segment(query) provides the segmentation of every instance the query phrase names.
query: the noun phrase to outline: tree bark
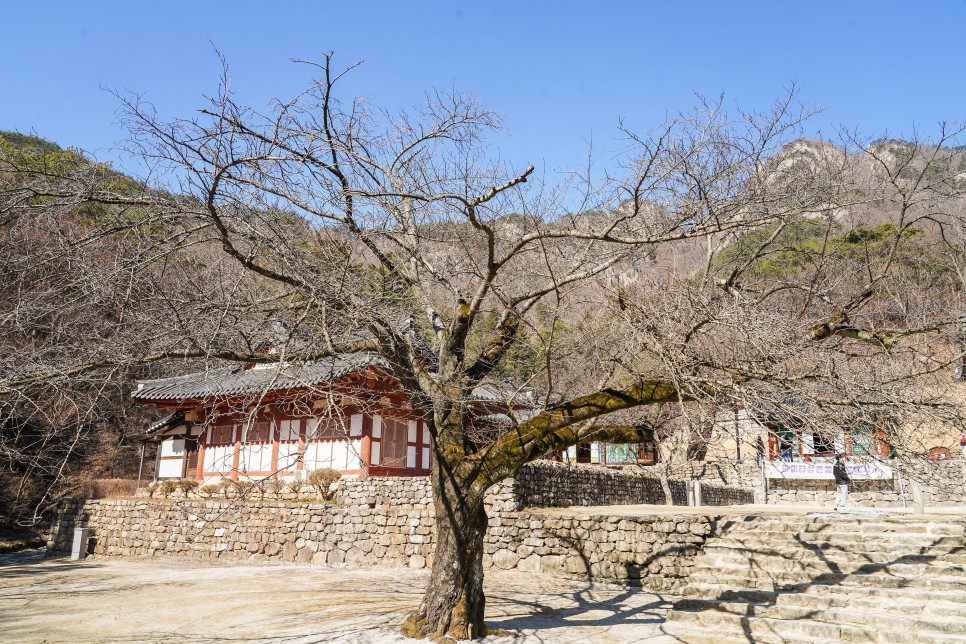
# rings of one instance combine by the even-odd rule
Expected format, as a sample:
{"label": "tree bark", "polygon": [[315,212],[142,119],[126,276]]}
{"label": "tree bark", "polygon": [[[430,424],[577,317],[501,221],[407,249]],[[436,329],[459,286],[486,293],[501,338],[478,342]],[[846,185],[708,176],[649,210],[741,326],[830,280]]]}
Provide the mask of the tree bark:
{"label": "tree bark", "polygon": [[665,499],[665,506],[674,506],[672,489],[671,488],[669,478],[669,463],[667,462],[659,464],[659,480]]}
{"label": "tree bark", "polygon": [[485,596],[483,590],[483,560],[484,540],[487,528],[487,517],[483,502],[483,492],[474,491],[472,485],[465,485],[437,464],[434,468],[434,496],[436,543],[430,582],[419,608],[411,614],[403,625],[402,632],[405,636],[438,640],[461,640],[482,637],[487,633],[484,624]]}

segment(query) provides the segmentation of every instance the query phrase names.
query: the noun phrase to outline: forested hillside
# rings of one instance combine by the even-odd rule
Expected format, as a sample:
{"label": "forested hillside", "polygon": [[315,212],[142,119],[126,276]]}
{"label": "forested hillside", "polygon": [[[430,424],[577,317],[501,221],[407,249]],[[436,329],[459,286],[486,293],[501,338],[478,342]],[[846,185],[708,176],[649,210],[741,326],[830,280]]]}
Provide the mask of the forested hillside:
{"label": "forested hillside", "polygon": [[[84,198],[96,191],[126,194],[140,189],[136,182],[106,167],[92,163],[81,154],[36,137],[0,131],[0,363],[5,374],[24,373],[28,369],[124,349],[112,345],[119,336],[151,335],[142,313],[151,294],[142,291],[132,275],[136,270],[129,240],[108,237],[103,228],[114,215],[109,207]],[[135,477],[138,465],[138,437],[151,417],[130,403],[127,396],[135,377],[145,373],[145,367],[101,370],[96,377],[70,376],[31,383],[14,391],[6,388],[0,400],[0,524],[32,525],[41,521],[59,496],[74,493],[92,479]]]}
{"label": "forested hillside", "polygon": [[[240,191],[224,201],[246,239],[230,254],[218,225],[185,226],[178,218],[205,206],[185,183],[185,194],[144,185],[75,151],[33,136],[0,131],[0,370],[0,522],[30,524],[41,521],[56,499],[93,479],[134,477],[138,462],[138,438],[156,414],[131,404],[127,395],[136,379],[175,373],[207,364],[201,358],[238,360],[267,337],[311,346],[319,341],[310,330],[356,331],[361,313],[344,308],[335,319],[293,296],[278,278],[293,255],[307,252],[314,259],[310,279],[342,293],[357,286],[376,304],[405,317],[417,297],[411,285],[378,267],[375,254],[393,247],[387,240],[362,249],[345,226],[317,227],[305,213],[271,200],[244,202]],[[721,362],[720,346],[701,348],[699,325],[687,331],[689,316],[711,315],[714,324],[753,313],[732,301],[729,308],[702,295],[701,284],[713,284],[748,301],[769,298],[783,310],[816,308],[815,324],[836,315],[837,300],[851,313],[829,335],[860,335],[860,329],[931,328],[938,332],[960,313],[964,271],[962,228],[948,214],[962,211],[966,153],[957,148],[890,140],[849,151],[826,143],[796,140],[753,165],[758,176],[742,177],[764,195],[758,203],[744,203],[742,192],[717,196],[719,205],[736,204],[731,224],[708,234],[690,235],[691,216],[656,198],[562,216],[501,214],[486,223],[499,235],[525,238],[539,230],[552,237],[578,236],[619,214],[613,237],[654,234],[651,227],[678,220],[672,236],[610,265],[606,251],[594,246],[582,261],[603,266],[596,280],[567,287],[568,306],[535,305],[520,318],[511,349],[501,353],[494,374],[553,393],[605,374],[599,353],[612,354],[613,328],[630,323],[637,335],[619,339],[646,364],[675,363],[674,369]],[[458,265],[479,224],[441,219],[414,228],[440,263]],[[497,302],[484,306],[467,338],[468,352],[479,353],[506,331],[508,320]],[[729,368],[736,379],[747,380],[779,359],[758,347]],[[949,339],[921,346],[916,359],[947,363],[954,348]],[[290,246],[292,255],[275,257],[272,271],[255,260]],[[764,216],[755,209],[779,204],[784,215]],[[529,281],[532,267],[522,263],[514,280]],[[588,251],[568,242],[560,245],[560,254]],[[891,346],[900,336],[888,331],[876,341]],[[737,347],[764,340],[734,337]],[[559,368],[551,379],[549,361]]]}

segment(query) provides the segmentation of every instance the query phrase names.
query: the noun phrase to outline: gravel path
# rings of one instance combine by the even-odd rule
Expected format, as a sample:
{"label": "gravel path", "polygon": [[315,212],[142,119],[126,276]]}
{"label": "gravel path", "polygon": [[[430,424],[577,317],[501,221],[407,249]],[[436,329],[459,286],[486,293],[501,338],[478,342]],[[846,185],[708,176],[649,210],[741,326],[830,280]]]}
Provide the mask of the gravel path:
{"label": "gravel path", "polygon": [[[166,643],[211,642],[251,643],[260,642],[306,643],[311,642],[385,643],[414,641],[395,635],[394,628],[419,601],[427,576],[425,571],[283,564],[223,563],[181,559],[92,558],[82,562],[39,559],[41,552],[33,551],[0,560],[0,635],[3,642]],[[667,599],[639,589],[581,583],[513,572],[488,572],[488,625],[516,633],[510,637],[488,637],[486,643],[662,643],[679,641],[661,632]]]}

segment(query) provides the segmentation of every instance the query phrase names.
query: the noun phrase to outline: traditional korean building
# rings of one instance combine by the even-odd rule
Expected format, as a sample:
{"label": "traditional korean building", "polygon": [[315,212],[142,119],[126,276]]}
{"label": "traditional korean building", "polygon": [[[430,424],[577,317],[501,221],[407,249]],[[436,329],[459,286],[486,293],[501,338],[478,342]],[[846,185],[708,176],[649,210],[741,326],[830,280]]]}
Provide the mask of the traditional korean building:
{"label": "traditional korean building", "polygon": [[[385,361],[375,353],[358,353],[319,360],[302,365],[250,365],[221,368],[170,378],[140,381],[131,397],[138,403],[151,404],[170,413],[150,428],[146,442],[158,443],[155,479],[211,480],[226,478],[303,478],[311,470],[328,467],[350,476],[413,476],[429,474],[431,466],[431,440],[419,410],[415,410]],[[471,418],[484,432],[490,420],[507,410],[504,393],[499,383],[477,387],[470,402]]]}

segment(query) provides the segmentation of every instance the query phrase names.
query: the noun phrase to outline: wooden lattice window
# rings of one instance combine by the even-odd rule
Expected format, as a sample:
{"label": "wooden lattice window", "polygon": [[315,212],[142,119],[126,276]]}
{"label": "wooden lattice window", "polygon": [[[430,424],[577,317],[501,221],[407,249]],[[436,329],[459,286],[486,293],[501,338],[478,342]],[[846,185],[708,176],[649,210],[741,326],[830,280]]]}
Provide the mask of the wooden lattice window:
{"label": "wooden lattice window", "polygon": [[233,433],[234,426],[231,424],[212,425],[211,432],[211,444],[229,444],[234,442]]}
{"label": "wooden lattice window", "polygon": [[266,421],[267,422],[258,422],[250,424],[246,436],[246,443],[267,442],[271,440],[271,423]]}
{"label": "wooden lattice window", "polygon": [[408,423],[402,420],[382,418],[382,465],[388,467],[405,467],[407,457]]}
{"label": "wooden lattice window", "polygon": [[300,420],[283,420],[278,423],[279,436],[279,440],[283,442],[293,442],[298,440],[300,432],[301,422]]}
{"label": "wooden lattice window", "polygon": [[346,438],[346,433],[344,423],[341,418],[335,417],[322,417],[320,418],[310,419],[308,426],[309,430],[308,435],[309,440],[320,440],[342,438]]}

